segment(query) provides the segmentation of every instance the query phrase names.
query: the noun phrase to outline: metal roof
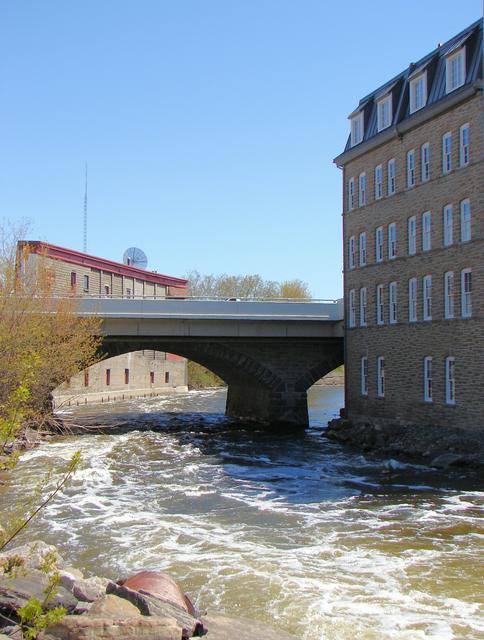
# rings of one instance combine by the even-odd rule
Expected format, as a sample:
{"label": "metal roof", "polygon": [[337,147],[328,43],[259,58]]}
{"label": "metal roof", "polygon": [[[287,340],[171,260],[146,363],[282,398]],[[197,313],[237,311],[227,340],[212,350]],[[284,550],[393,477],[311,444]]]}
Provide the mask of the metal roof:
{"label": "metal roof", "polygon": [[[387,93],[392,92],[393,105],[392,124],[394,126],[414,115],[409,112],[409,91],[410,79],[427,69],[427,89],[428,93],[426,105],[416,113],[422,113],[432,105],[446,97],[446,57],[461,47],[466,46],[466,77],[464,85],[457,91],[483,78],[483,20],[479,19],[447,42],[441,45],[405,70],[360,100],[358,107],[352,112],[351,116],[361,111],[365,112],[364,136],[360,144],[386,131],[377,132],[377,100]],[[351,135],[349,135],[344,152],[357,148],[358,145],[351,146]]]}

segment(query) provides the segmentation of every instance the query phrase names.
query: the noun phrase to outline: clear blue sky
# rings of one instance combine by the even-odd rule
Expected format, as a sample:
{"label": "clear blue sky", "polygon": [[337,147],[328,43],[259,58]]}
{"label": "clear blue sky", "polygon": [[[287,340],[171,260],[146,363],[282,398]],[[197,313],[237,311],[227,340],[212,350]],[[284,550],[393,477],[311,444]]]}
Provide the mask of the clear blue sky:
{"label": "clear blue sky", "polygon": [[301,278],[318,298],[341,296],[341,175],[331,160],[343,149],[348,131],[347,116],[363,96],[481,16],[482,0],[345,0],[338,2],[322,0],[0,0],[0,218],[32,221],[31,237],[82,250],[82,220],[85,160],[89,166],[89,253],[120,261],[125,248],[135,244],[146,251],[151,269],[180,277],[193,267],[204,273],[257,274],[276,280]]}

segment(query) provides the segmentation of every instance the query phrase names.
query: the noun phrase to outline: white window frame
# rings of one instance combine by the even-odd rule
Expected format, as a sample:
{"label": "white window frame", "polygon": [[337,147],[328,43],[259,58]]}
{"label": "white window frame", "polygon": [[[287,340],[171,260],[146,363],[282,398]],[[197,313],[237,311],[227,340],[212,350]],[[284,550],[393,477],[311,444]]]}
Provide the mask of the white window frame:
{"label": "white window frame", "polygon": [[351,289],[349,292],[348,301],[348,326],[353,329],[356,325],[356,318],[355,295],[355,290]]}
{"label": "white window frame", "polygon": [[429,403],[433,403],[433,388],[432,365],[432,357],[427,355],[424,359],[424,401]]}
{"label": "white window frame", "polygon": [[367,327],[367,289],[368,288],[364,287],[360,289],[360,296],[359,300],[360,304],[360,327]]}
{"label": "white window frame", "polygon": [[416,216],[412,216],[408,219],[407,224],[408,246],[408,255],[412,256],[416,254],[417,221]]}
{"label": "white window frame", "polygon": [[348,211],[352,211],[355,207],[355,180],[354,176],[349,179],[348,184],[348,205],[347,207]]}
{"label": "white window frame", "polygon": [[362,396],[368,396],[368,356],[362,356],[360,362],[360,390]]}
{"label": "white window frame", "polygon": [[363,112],[361,112],[351,118],[351,147],[355,146],[363,141],[364,133],[364,125]]}
{"label": "white window frame", "polygon": [[378,356],[377,361],[377,396],[381,398],[385,397],[385,358],[382,356]]}
{"label": "white window frame", "polygon": [[444,247],[452,246],[453,242],[453,209],[452,204],[446,204],[443,208],[443,243]]}
{"label": "white window frame", "polygon": [[397,283],[392,281],[389,285],[389,324],[397,324]]}
{"label": "white window frame", "polygon": [[[427,99],[427,74],[425,70],[424,72],[420,74],[414,78],[410,80],[410,115],[421,109],[426,105]],[[419,95],[419,85],[421,88],[421,92]]]}
{"label": "white window frame", "polygon": [[376,322],[378,326],[384,325],[384,284],[378,284],[376,290]]}
{"label": "white window frame", "polygon": [[378,226],[375,231],[375,259],[377,263],[382,263],[384,256],[384,231],[383,226]]}
{"label": "white window frame", "polygon": [[449,271],[444,274],[444,319],[453,319],[455,311],[454,308],[454,293],[455,289],[454,282],[454,271]]}
{"label": "white window frame", "polygon": [[467,198],[460,202],[460,230],[461,242],[469,242],[472,238],[472,230],[471,226],[472,220],[472,215],[471,211],[470,200]]}
{"label": "white window frame", "polygon": [[461,271],[461,318],[468,318],[472,317],[472,271],[469,267]]}
{"label": "white window frame", "polygon": [[415,186],[416,182],[415,161],[415,151],[416,150],[412,149],[407,152],[407,188],[411,188]]}
{"label": "white window frame", "polygon": [[355,236],[351,236],[349,239],[348,246],[348,266],[349,270],[353,270],[355,268],[356,264],[356,241]]}
{"label": "white window frame", "polygon": [[456,401],[455,388],[455,358],[452,356],[448,356],[445,361],[445,398],[446,404],[451,405],[455,405]]}
{"label": "white window frame", "polygon": [[421,181],[426,182],[430,180],[430,146],[428,141],[421,146]]}
{"label": "white window frame", "polygon": [[442,136],[442,174],[449,174],[452,170],[452,133],[449,131]]}
{"label": "white window frame", "polygon": [[359,236],[359,263],[360,267],[366,266],[367,260],[367,251],[366,246],[367,248],[366,237],[366,232],[362,232]]}
{"label": "white window frame", "polygon": [[409,322],[417,322],[417,278],[413,278],[409,279],[408,286],[408,318]]}
{"label": "white window frame", "polygon": [[[464,85],[466,77],[466,56],[465,45],[453,54],[446,57],[446,92],[447,94]],[[458,63],[458,67],[454,67],[454,62]],[[458,74],[454,74],[456,70]]]}
{"label": "white window frame", "polygon": [[381,164],[375,167],[375,183],[374,187],[375,193],[375,199],[378,200],[383,197],[383,169]]}
{"label": "white window frame", "polygon": [[397,234],[396,223],[395,222],[388,224],[388,258],[391,260],[397,258]]}
{"label": "white window frame", "polygon": [[470,126],[468,122],[460,127],[459,132],[459,162],[461,168],[468,165],[470,161]]}
{"label": "white window frame", "polygon": [[360,207],[365,206],[366,202],[366,173],[362,172],[359,176],[358,182],[359,190],[358,196],[359,198],[359,205]]}
{"label": "white window frame", "polygon": [[423,303],[423,321],[432,321],[432,275],[427,275],[423,277],[423,293],[422,297]]}
{"label": "white window frame", "polygon": [[377,101],[377,128],[378,132],[379,132],[391,126],[393,118],[392,107],[392,95],[393,94],[389,93]]}
{"label": "white window frame", "polygon": [[431,212],[427,211],[422,214],[422,251],[426,252],[431,250],[431,226],[432,228],[431,219]]}
{"label": "white window frame", "polygon": [[393,158],[388,161],[387,166],[388,175],[387,186],[388,195],[390,196],[396,194],[396,160]]}

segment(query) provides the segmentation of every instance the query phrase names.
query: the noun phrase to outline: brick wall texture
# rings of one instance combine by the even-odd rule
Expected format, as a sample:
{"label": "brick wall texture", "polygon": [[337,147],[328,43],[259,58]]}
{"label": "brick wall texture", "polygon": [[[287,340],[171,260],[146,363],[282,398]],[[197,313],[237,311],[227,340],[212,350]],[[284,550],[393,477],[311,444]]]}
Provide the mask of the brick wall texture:
{"label": "brick wall texture", "polygon": [[[344,184],[344,240],[346,320],[346,410],[349,418],[380,417],[427,424],[438,424],[469,429],[484,429],[484,200],[483,109],[482,92],[478,92],[473,97],[430,119],[404,134],[347,162],[343,168]],[[465,269],[472,269],[472,317],[461,318],[461,271]],[[454,319],[444,319],[444,273],[454,271]],[[461,242],[460,202],[470,199],[471,215],[471,241]],[[459,141],[460,126],[468,123],[470,128],[470,160],[467,166],[460,166]],[[455,405],[446,400],[445,359],[455,357]],[[431,320],[423,320],[423,277],[432,275],[432,305]],[[417,322],[409,322],[408,305],[408,280],[417,278]],[[453,244],[444,247],[443,207],[450,204],[453,210]],[[442,136],[450,131],[452,135],[452,171],[443,174]],[[424,357],[432,357],[432,402],[424,400]],[[424,252],[422,242],[422,213],[431,211],[431,248]],[[430,179],[424,183],[421,178],[421,146],[428,141],[430,148]],[[392,281],[397,283],[397,323],[389,324],[389,285]],[[383,398],[377,396],[377,359],[380,355],[385,358],[385,393]],[[393,158],[396,162],[396,194],[387,195],[387,161]],[[416,255],[408,254],[408,219],[416,215]],[[415,149],[415,186],[407,188],[407,151]],[[383,284],[384,322],[380,327],[376,320],[376,288]],[[383,198],[375,200],[374,169],[381,164],[383,169]],[[388,225],[396,223],[396,258],[388,259]],[[367,326],[360,327],[360,288],[367,288]],[[358,175],[366,171],[366,206],[358,207]],[[383,226],[383,261],[377,264],[375,253],[375,230]],[[368,395],[361,393],[361,357],[368,357]],[[349,291],[355,289],[356,327],[349,327],[350,315],[348,305]],[[366,232],[366,266],[359,266],[359,234]],[[348,180],[355,177],[355,209],[348,211]],[[349,244],[351,235],[356,238],[355,268],[349,268]]]}

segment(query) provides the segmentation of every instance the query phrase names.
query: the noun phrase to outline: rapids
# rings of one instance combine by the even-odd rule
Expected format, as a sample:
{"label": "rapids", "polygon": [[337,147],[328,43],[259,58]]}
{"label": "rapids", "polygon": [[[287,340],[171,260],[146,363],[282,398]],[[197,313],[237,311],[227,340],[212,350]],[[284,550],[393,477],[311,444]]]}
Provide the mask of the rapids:
{"label": "rapids", "polygon": [[81,467],[65,491],[34,520],[19,542],[38,537],[58,546],[69,562],[88,573],[116,578],[142,568],[161,568],[178,580],[200,609],[254,618],[279,627],[305,640],[427,640],[476,639],[484,637],[481,559],[484,530],[481,519],[484,493],[456,472],[450,475],[421,466],[406,464],[353,451],[321,437],[325,426],[343,404],[342,387],[313,387],[310,392],[310,428],[305,432],[278,432],[259,430],[223,417],[225,391],[215,390],[77,409],[73,412],[77,421],[108,424],[121,421],[129,427],[118,432],[60,438],[23,454],[10,483],[1,488],[0,498],[6,509],[31,494],[48,464],[53,464],[55,481],[62,464],[78,449],[82,455]]}

